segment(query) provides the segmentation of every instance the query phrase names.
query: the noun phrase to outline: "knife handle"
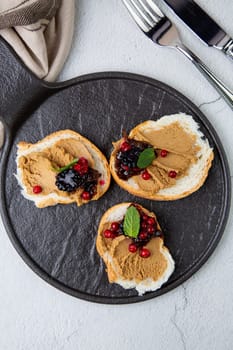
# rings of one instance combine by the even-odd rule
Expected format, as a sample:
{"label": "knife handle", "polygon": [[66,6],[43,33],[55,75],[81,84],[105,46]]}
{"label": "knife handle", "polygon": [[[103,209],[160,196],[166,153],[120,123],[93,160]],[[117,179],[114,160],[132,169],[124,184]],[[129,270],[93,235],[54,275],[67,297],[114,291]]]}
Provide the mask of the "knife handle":
{"label": "knife handle", "polygon": [[[208,80],[217,90],[220,94],[222,96],[232,109],[233,109],[233,94],[225,85],[222,81],[218,79],[215,75],[193,52],[192,53],[189,49],[182,45],[177,45],[176,48],[178,50],[186,56],[196,67]],[[231,52],[231,55],[233,55],[233,52]]]}

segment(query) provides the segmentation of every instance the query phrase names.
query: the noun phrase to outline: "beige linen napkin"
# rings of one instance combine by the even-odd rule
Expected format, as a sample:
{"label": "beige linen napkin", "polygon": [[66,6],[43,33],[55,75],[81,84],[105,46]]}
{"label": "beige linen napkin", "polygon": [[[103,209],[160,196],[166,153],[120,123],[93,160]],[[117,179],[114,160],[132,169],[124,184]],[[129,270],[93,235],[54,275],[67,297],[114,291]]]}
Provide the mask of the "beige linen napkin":
{"label": "beige linen napkin", "polygon": [[40,78],[50,81],[55,80],[63,65],[70,49],[72,38],[74,22],[74,0],[0,0],[0,34],[14,49],[18,55],[28,67],[31,70]]}
{"label": "beige linen napkin", "polygon": [[[0,0],[0,34],[11,46],[29,69],[37,76],[42,79],[49,81],[55,80],[61,70],[69,52],[71,45],[73,32],[75,8],[74,7],[74,0]],[[3,141],[3,128],[0,122],[0,148]]]}

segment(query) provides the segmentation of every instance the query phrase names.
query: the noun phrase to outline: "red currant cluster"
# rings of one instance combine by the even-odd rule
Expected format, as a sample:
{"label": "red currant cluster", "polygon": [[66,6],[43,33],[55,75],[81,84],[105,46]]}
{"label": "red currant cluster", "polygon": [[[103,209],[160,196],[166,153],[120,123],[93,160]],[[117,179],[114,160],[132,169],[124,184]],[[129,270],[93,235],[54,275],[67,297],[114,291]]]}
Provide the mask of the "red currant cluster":
{"label": "red currant cluster", "polygon": [[[157,227],[157,223],[154,217],[149,216],[144,213],[140,210],[140,229],[139,233],[137,237],[132,239],[132,241],[128,247],[129,252],[134,253],[139,252],[140,257],[144,258],[148,258],[152,253],[148,249],[144,247],[150,240],[151,238],[156,237],[161,237],[162,233]],[[112,222],[109,229],[107,229],[103,232],[103,236],[108,239],[113,239],[124,233],[123,230],[123,226],[122,222]]]}
{"label": "red currant cluster", "polygon": [[[117,152],[115,165],[117,170],[117,174],[121,179],[126,180],[130,177],[136,175],[141,175],[142,179],[147,181],[151,179],[151,175],[147,169],[141,169],[137,167],[137,161],[141,152],[146,148],[150,146],[150,145],[143,142],[128,138],[121,143],[119,151]],[[168,156],[168,151],[163,148],[160,152],[160,156],[164,158]],[[172,178],[176,178],[177,174],[173,169],[168,172],[168,176]]]}
{"label": "red currant cluster", "polygon": [[80,175],[83,175],[87,173],[88,171],[89,166],[88,165],[88,160],[86,158],[82,157],[81,158],[80,157],[78,161],[73,167],[73,169],[78,172],[79,172]]}

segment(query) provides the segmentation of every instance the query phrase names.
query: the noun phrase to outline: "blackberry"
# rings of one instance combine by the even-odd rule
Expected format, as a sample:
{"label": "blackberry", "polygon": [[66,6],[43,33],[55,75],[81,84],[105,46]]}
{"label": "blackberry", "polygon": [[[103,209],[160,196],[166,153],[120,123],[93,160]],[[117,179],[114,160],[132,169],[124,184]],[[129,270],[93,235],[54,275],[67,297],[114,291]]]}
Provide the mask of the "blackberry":
{"label": "blackberry", "polygon": [[97,187],[98,179],[100,176],[100,174],[95,169],[89,168],[88,172],[86,175],[85,182],[83,186],[85,192],[87,192],[90,194],[90,198],[92,198],[95,194],[96,196],[97,191]]}
{"label": "blackberry", "polygon": [[121,179],[125,179],[125,181],[128,177],[129,173],[129,171],[127,171],[121,168],[119,168],[118,171],[118,175]]}
{"label": "blackberry", "polygon": [[[82,193],[82,198],[85,200],[90,200],[97,192],[97,188],[98,178],[101,176],[98,171],[89,167],[83,171],[84,169],[81,167],[77,169],[77,167],[74,167],[63,171],[57,174],[55,183],[59,190],[68,192],[72,192],[80,188],[84,190]],[[78,165],[82,163],[77,163]],[[81,161],[81,157],[79,161]]]}
{"label": "blackberry", "polygon": [[131,157],[134,157],[132,158],[137,159],[142,151],[144,149],[137,147],[133,148],[132,147],[131,153]]}
{"label": "blackberry", "polygon": [[123,158],[123,152],[119,151],[116,156],[116,157],[118,160],[122,160]]}
{"label": "blackberry", "polygon": [[[126,142],[129,147],[126,147],[126,151],[122,146],[118,152],[117,151],[115,164],[119,178],[126,180],[132,176],[137,175],[141,172],[142,169],[138,169],[137,166],[138,159],[140,155],[143,150],[149,147],[151,147],[151,145],[145,142],[137,141],[133,139],[128,138],[127,141],[122,144],[123,146]],[[126,167],[130,168],[126,170],[125,167]]]}
{"label": "blackberry", "polygon": [[90,182],[96,180],[97,183],[97,181],[100,176],[99,172],[97,170],[90,168],[89,167],[88,172],[86,175],[87,175],[85,179],[86,182]]}
{"label": "blackberry", "polygon": [[121,160],[122,164],[129,166],[130,164],[129,160],[127,155],[123,155],[125,156],[122,156]]}
{"label": "blackberry", "polygon": [[88,192],[90,194],[91,198],[97,193],[97,181],[92,181],[90,182],[86,182],[84,186],[84,191]]}
{"label": "blackberry", "polygon": [[56,175],[56,181],[55,183],[59,190],[69,192],[71,192],[75,190],[79,187],[82,186],[85,180],[79,173],[72,169],[68,169],[61,172]]}

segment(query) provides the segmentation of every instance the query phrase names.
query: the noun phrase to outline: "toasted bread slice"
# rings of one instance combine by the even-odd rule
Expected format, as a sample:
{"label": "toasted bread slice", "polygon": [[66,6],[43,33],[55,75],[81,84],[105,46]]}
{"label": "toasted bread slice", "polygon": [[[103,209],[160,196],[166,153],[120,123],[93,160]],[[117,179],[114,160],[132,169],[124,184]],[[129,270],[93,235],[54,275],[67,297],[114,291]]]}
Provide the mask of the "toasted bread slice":
{"label": "toasted bread slice", "polygon": [[[99,172],[100,177],[97,183],[97,192],[90,200],[98,200],[107,190],[110,184],[110,173],[108,163],[105,157],[99,149],[91,142],[86,138],[74,131],[70,130],[61,130],[51,134],[34,144],[23,142],[19,142],[16,161],[17,165],[17,172],[16,177],[22,189],[22,193],[24,197],[34,202],[38,208],[42,208],[60,203],[65,204],[76,202],[79,206],[90,201],[82,199],[81,194],[83,190],[78,190],[74,192],[67,192],[59,190],[55,185],[55,178],[57,174],[53,169],[65,166],[75,158],[86,157],[91,167]],[[46,191],[36,194],[33,193],[32,186],[43,183],[43,188],[47,188]],[[28,158],[32,159],[32,165],[28,166]]]}
{"label": "toasted bread slice", "polygon": [[[120,222],[124,217],[128,208],[133,203],[122,203],[112,207],[106,211],[100,221],[96,243],[96,247],[99,254],[103,259],[106,265],[108,277],[110,283],[116,283],[120,285],[125,289],[136,288],[137,292],[141,295],[149,291],[154,291],[161,287],[169,278],[172,273],[173,273],[175,264],[171,255],[165,246],[162,237],[154,237],[144,246],[150,250],[151,254],[149,258],[143,258],[139,256],[139,251],[132,253],[128,252],[128,247],[132,240],[124,235],[120,235],[113,239],[111,238],[105,238],[104,231],[110,227],[112,222]],[[160,229],[157,219],[154,213],[148,211],[148,210],[137,204],[137,207],[141,209],[145,214],[153,218],[157,221],[157,228]]]}
{"label": "toasted bread slice", "polygon": [[[110,170],[114,179],[118,185],[130,193],[137,196],[154,200],[176,200],[187,196],[198,190],[204,183],[206,179],[214,157],[213,149],[210,146],[208,140],[204,137],[203,133],[199,130],[199,126],[192,117],[183,113],[165,116],[156,121],[148,120],[138,125],[129,133],[129,137],[139,141],[142,140],[142,135],[145,135],[152,130],[158,131],[174,123],[180,127],[186,133],[195,139],[195,146],[198,150],[196,154],[196,161],[190,165],[184,176],[173,179],[172,185],[163,188],[159,188],[158,191],[151,191],[150,182],[145,183],[144,189],[140,188],[135,178],[140,175],[133,176],[126,180],[122,180],[117,174],[117,170],[115,164],[116,155],[119,150],[120,146],[124,139],[123,138],[113,144],[114,148],[110,158]],[[158,175],[156,181],[158,181],[158,185],[160,185],[160,172],[164,173],[164,169],[159,169]],[[169,149],[169,145],[164,144],[162,148]]]}

